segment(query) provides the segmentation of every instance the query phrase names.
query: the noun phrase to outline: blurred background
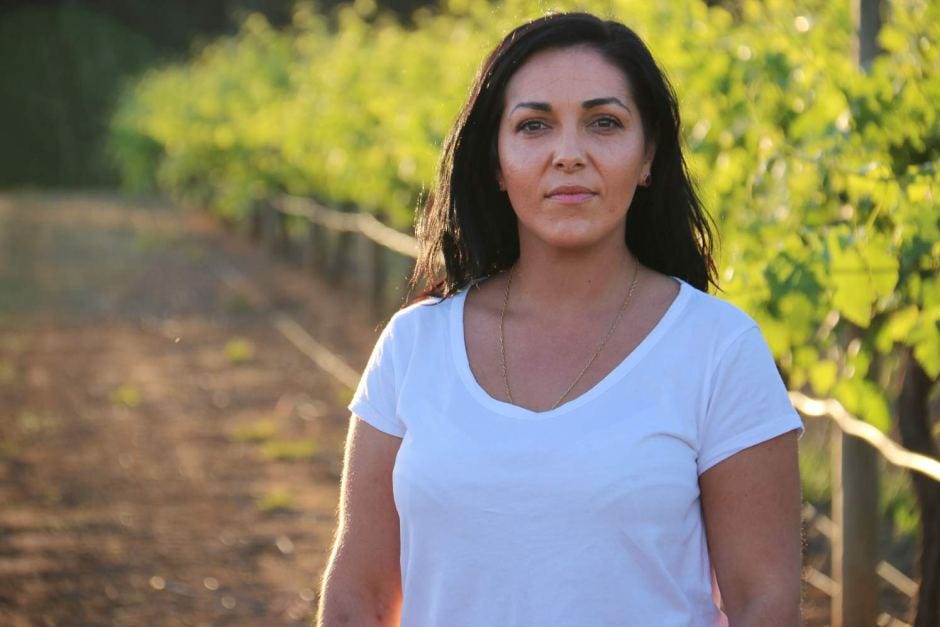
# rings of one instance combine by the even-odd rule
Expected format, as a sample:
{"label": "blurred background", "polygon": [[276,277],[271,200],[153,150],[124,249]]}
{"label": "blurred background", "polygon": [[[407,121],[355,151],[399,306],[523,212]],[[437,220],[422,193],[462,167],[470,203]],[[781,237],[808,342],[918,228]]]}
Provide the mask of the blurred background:
{"label": "blurred background", "polygon": [[311,622],[333,529],[348,401],[382,323],[407,297],[415,210],[433,182],[439,151],[483,56],[512,26],[550,10],[587,10],[626,22],[646,40],[678,92],[689,164],[720,233],[720,294],[758,320],[807,427],[801,446],[805,541],[804,610],[807,625],[939,625],[940,612],[940,214],[937,205],[940,157],[940,4],[934,0],[563,2],[461,0],[333,3],[283,0],[9,1],[0,4],[0,625],[302,625]]}

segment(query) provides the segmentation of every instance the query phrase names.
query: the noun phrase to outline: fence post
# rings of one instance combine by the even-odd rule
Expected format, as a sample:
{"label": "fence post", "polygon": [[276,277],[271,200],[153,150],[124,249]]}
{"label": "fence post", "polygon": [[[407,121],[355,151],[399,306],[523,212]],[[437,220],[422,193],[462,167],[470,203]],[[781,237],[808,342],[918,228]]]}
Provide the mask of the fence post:
{"label": "fence post", "polygon": [[308,221],[306,227],[306,236],[303,242],[301,250],[301,266],[305,269],[316,269],[317,265],[318,257],[321,253],[320,248],[320,244],[317,231],[315,229],[316,225],[313,221]]}
{"label": "fence post", "polygon": [[352,237],[352,233],[345,231],[341,231],[335,234],[335,244],[330,265],[330,275],[337,286],[346,285],[350,272],[349,266],[350,260],[350,250],[353,244]]}
{"label": "fence post", "polygon": [[261,242],[265,250],[274,255],[281,255],[284,251],[284,239],[286,232],[283,228],[283,216],[269,199],[265,199],[259,203],[259,224],[260,228]]}
{"label": "fence post", "polygon": [[852,0],[853,17],[856,25],[856,35],[854,43],[855,47],[854,53],[856,62],[861,69],[868,70],[873,60],[881,51],[877,39],[882,23],[882,0]]}
{"label": "fence post", "polygon": [[[832,447],[833,461],[833,519],[840,532],[832,545],[832,577],[839,585],[833,598],[831,622],[833,627],[862,627],[876,624],[878,613],[878,580],[876,571],[878,562],[879,480],[877,453],[867,442],[836,430],[833,435]],[[860,69],[867,70],[878,51],[877,36],[881,26],[881,0],[851,0],[856,29],[855,62]]]}
{"label": "fence post", "polygon": [[371,288],[371,306],[373,318],[377,320],[382,318],[385,314],[386,306],[385,299],[387,276],[387,265],[388,261],[384,246],[376,242],[370,242],[372,250],[371,261]]}
{"label": "fence post", "polygon": [[276,253],[284,259],[291,259],[292,245],[288,228],[288,216],[282,212],[276,207],[272,208],[274,219],[274,245]]}
{"label": "fence post", "polygon": [[251,204],[250,211],[250,215],[249,236],[252,241],[257,242],[262,239],[263,229],[263,204],[267,201],[263,200],[256,200]]}
{"label": "fence post", "polygon": [[366,297],[371,317],[377,320],[381,318],[384,313],[384,290],[385,274],[383,245],[374,241],[363,233],[356,233],[355,272],[357,285],[361,292]]}
{"label": "fence post", "polygon": [[270,253],[274,252],[275,248],[274,242],[276,237],[275,232],[275,226],[276,212],[271,202],[266,199],[260,203],[260,226],[261,242],[265,250]]}
{"label": "fence post", "polygon": [[831,627],[865,627],[876,624],[878,613],[878,586],[877,569],[879,549],[878,534],[879,479],[876,450],[865,441],[845,434],[839,429],[833,431],[832,449],[833,461],[833,520],[840,532],[832,540],[832,578],[839,584],[832,600]]}
{"label": "fence post", "polygon": [[[353,271],[355,280],[355,284],[360,294],[364,295],[366,301],[370,298],[372,291],[372,278],[371,273],[373,250],[371,246],[371,240],[360,232],[356,232],[353,245],[354,249],[353,254]],[[371,305],[367,301],[366,305]]]}
{"label": "fence post", "polygon": [[[911,480],[920,510],[920,547],[918,560],[921,578],[918,591],[915,627],[940,625],[940,483],[916,472],[911,474]],[[940,451],[931,432],[931,390],[938,384],[938,377],[931,380],[909,349],[904,358],[905,364],[901,392],[898,400],[899,416],[898,425],[902,443],[909,450],[940,459]]]}

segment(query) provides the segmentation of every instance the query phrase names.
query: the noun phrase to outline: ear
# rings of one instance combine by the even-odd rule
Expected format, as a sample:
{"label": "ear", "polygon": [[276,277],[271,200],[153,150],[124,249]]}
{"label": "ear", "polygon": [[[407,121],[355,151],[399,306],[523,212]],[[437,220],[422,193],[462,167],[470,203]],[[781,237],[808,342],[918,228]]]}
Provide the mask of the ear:
{"label": "ear", "polygon": [[648,141],[645,146],[644,151],[644,165],[647,169],[651,168],[652,163],[655,157],[656,149],[656,144],[652,141]]}

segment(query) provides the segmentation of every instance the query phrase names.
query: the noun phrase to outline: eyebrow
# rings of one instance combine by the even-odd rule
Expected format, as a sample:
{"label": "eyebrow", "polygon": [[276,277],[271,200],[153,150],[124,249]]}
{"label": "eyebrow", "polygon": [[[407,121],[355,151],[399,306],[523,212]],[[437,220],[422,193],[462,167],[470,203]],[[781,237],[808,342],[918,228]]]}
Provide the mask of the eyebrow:
{"label": "eyebrow", "polygon": [[[613,104],[618,106],[632,113],[631,109],[619,99],[615,97],[601,97],[587,100],[582,102],[582,108],[586,110],[604,105]],[[546,112],[551,112],[552,108],[550,104],[545,102],[527,101],[518,103],[513,107],[512,112],[519,108],[526,108]]]}

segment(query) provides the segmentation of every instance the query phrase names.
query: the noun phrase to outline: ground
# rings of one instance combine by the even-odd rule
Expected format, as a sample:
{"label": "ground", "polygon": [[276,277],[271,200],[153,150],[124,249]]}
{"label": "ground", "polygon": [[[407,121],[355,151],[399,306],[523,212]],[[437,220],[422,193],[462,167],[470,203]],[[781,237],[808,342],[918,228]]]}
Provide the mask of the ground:
{"label": "ground", "polygon": [[199,213],[181,212],[159,202],[131,202],[106,194],[23,194],[0,196],[0,504],[0,625],[300,625],[310,621],[333,530],[349,389],[316,367],[271,324],[273,311],[289,314],[357,368],[362,368],[378,329],[350,302],[312,275],[285,267]]}

